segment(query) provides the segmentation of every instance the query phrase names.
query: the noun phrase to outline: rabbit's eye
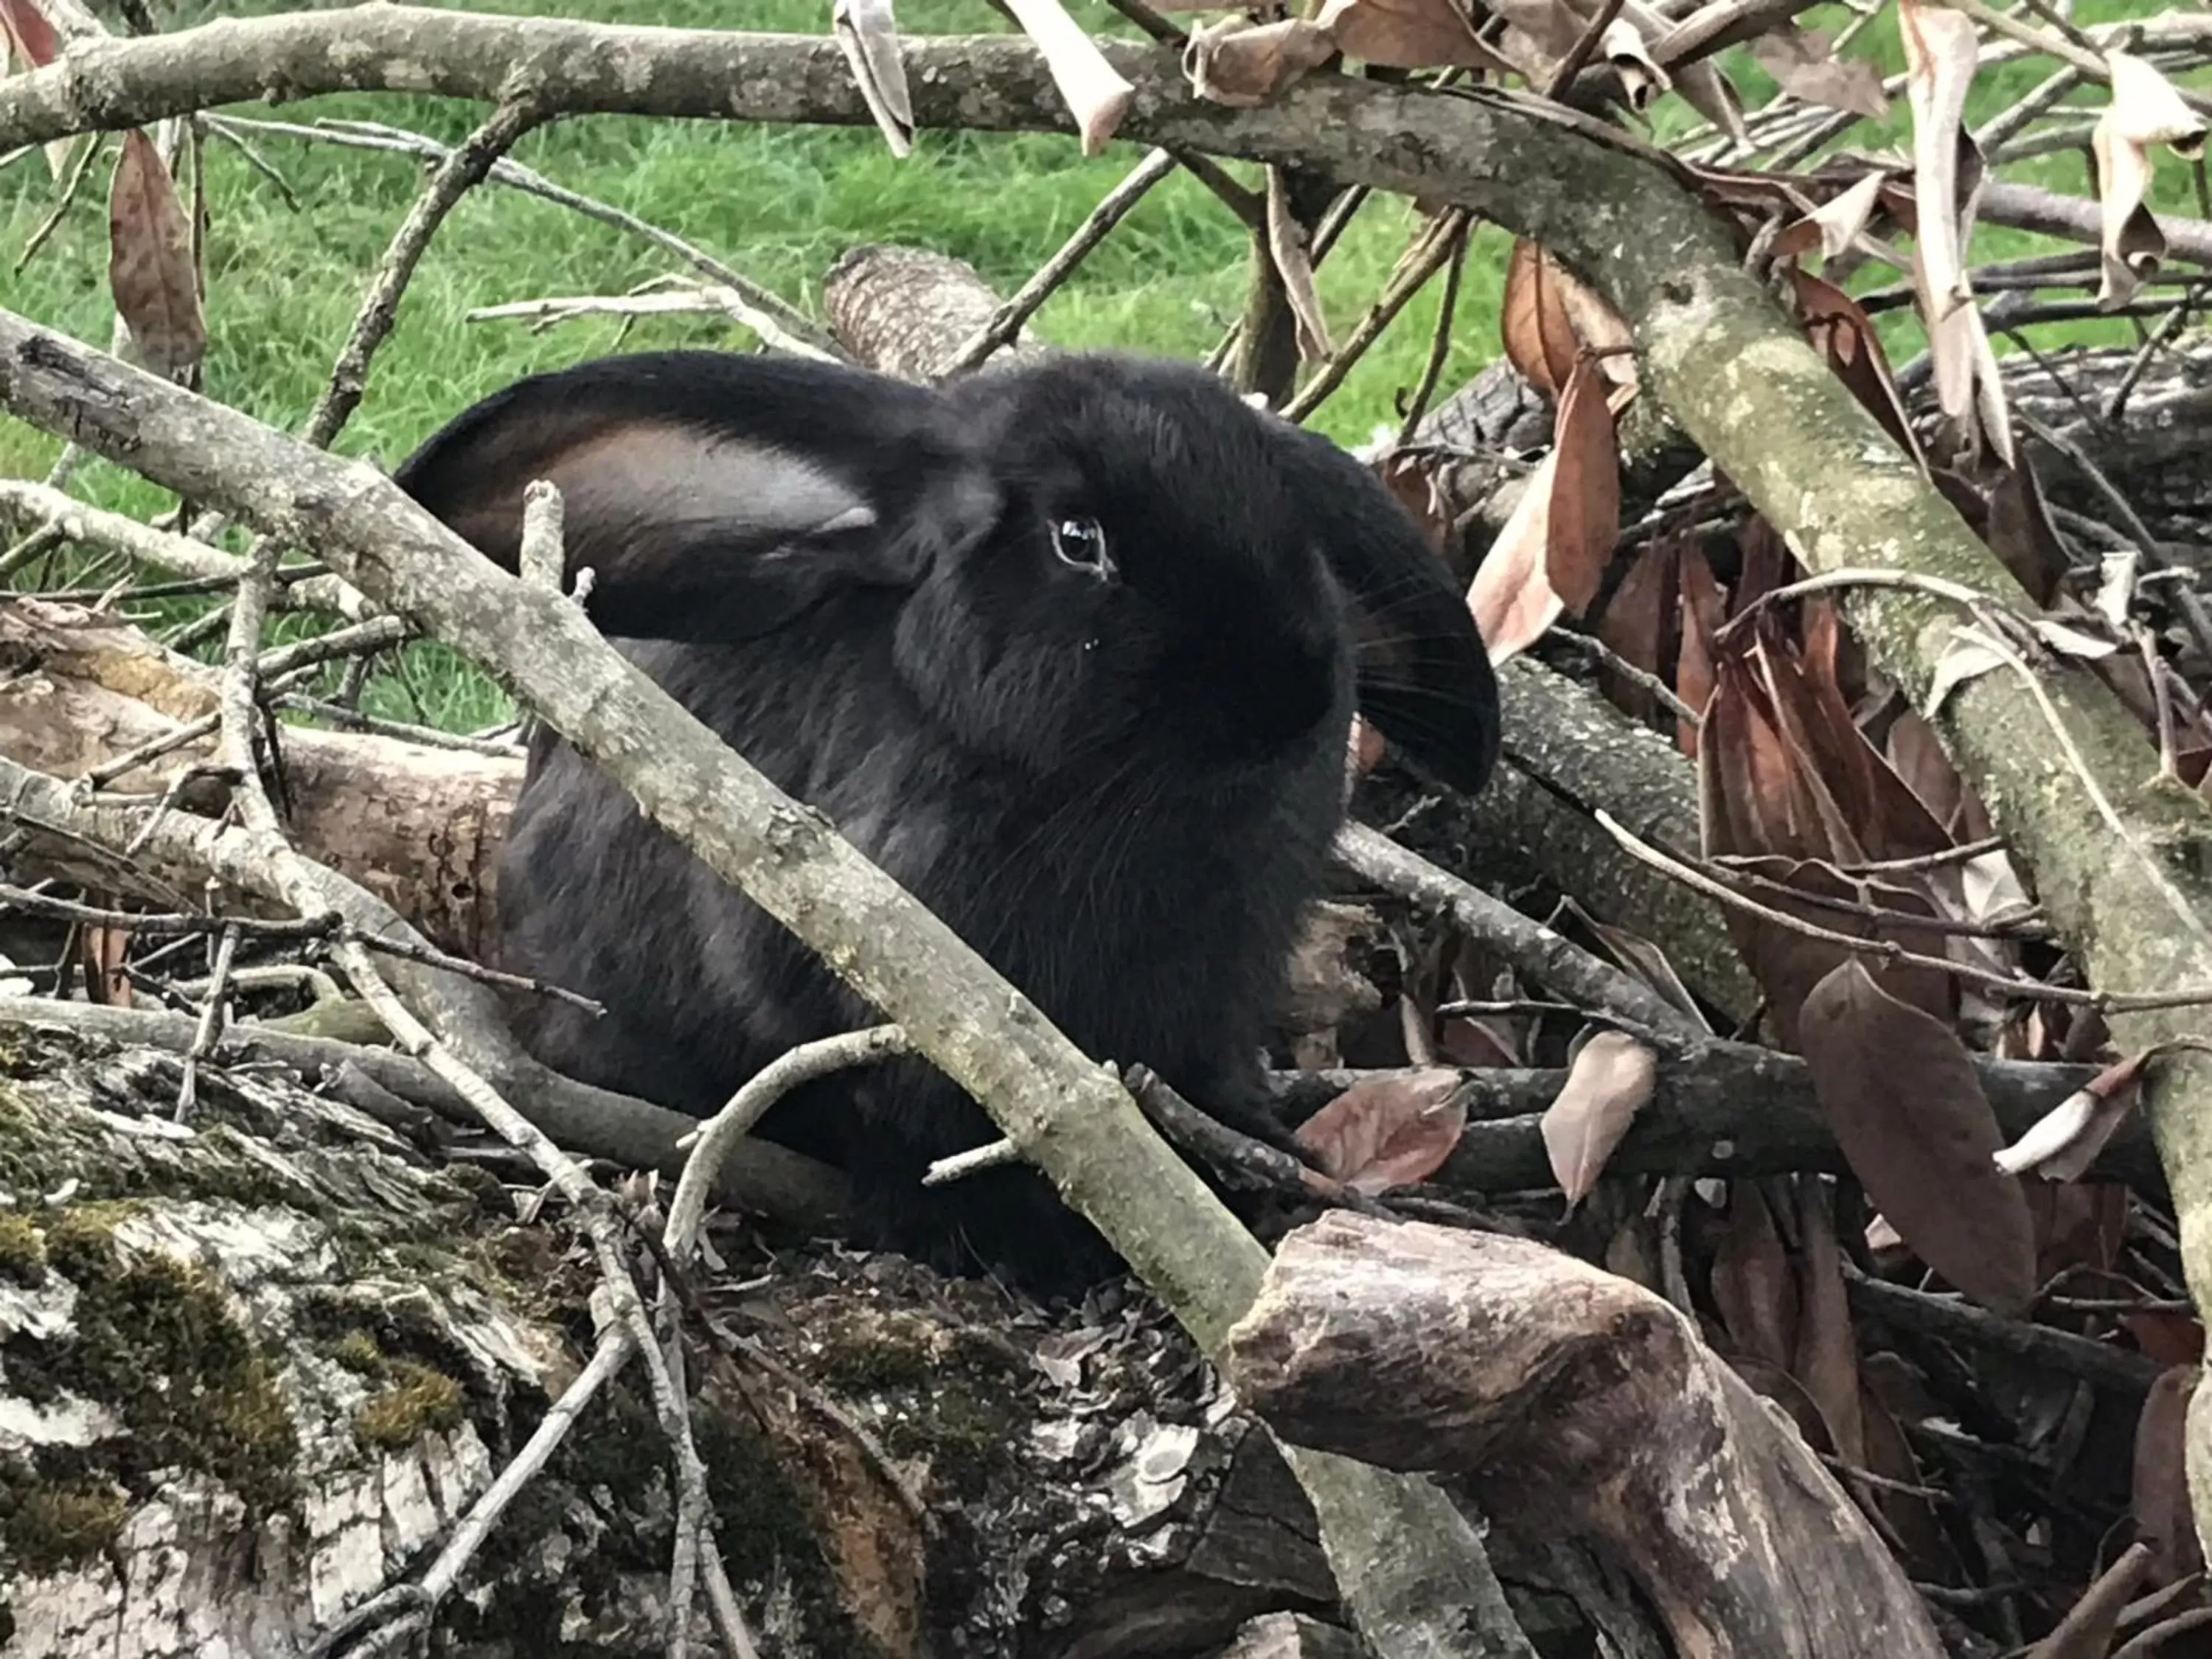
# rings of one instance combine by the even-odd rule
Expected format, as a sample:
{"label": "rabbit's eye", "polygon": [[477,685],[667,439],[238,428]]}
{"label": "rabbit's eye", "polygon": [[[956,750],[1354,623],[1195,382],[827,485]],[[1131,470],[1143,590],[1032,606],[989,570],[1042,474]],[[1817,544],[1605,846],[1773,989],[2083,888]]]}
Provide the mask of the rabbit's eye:
{"label": "rabbit's eye", "polygon": [[1051,532],[1055,552],[1064,562],[1101,578],[1113,573],[1113,564],[1108,554],[1104,532],[1095,519],[1073,518],[1056,522]]}

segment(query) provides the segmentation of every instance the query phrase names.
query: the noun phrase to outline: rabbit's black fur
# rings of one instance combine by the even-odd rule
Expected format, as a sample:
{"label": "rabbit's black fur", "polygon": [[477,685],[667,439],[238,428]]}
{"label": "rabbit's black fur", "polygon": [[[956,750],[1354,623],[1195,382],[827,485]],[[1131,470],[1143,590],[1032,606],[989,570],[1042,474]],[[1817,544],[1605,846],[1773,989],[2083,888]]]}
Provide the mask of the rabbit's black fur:
{"label": "rabbit's black fur", "polygon": [[[641,667],[787,792],[809,803],[1017,984],[1086,1054],[1149,1066],[1206,1108],[1249,1122],[1261,1110],[1260,1060],[1303,908],[1318,892],[1341,808],[1353,697],[1413,758],[1464,789],[1480,787],[1496,750],[1496,686],[1464,605],[1407,518],[1364,468],[1331,444],[1252,409],[1203,370],[1124,356],[1069,356],[927,389],[830,365],[698,352],[617,357],[521,382],[459,417],[402,467],[400,485],[512,569],[526,481],[551,477],[566,499],[568,570],[593,569],[587,610]],[[523,1041],[568,1074],[706,1115],[763,1064],[798,1043],[879,1018],[793,937],[647,822],[623,788],[550,733],[537,736],[499,872],[502,962],[600,1000],[603,1020],[543,998],[523,1006]],[[1042,1285],[1075,1282],[1111,1265],[1102,1242],[1028,1170],[1006,1169],[931,1190],[917,1184],[927,1162],[994,1135],[966,1094],[919,1059],[837,1076],[787,1097],[762,1132],[846,1166],[882,1242],[951,1263],[964,1253]]]}

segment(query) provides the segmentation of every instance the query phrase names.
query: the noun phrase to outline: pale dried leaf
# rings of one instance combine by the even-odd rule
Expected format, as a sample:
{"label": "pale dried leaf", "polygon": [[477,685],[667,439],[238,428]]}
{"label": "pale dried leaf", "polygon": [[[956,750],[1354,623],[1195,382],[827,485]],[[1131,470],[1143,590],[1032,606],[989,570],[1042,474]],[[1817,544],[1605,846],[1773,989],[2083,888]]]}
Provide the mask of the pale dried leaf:
{"label": "pale dried leaf", "polygon": [[2132,548],[2106,551],[2101,556],[2100,581],[2091,608],[2118,632],[2126,630],[2142,556],[2139,549]]}
{"label": "pale dried leaf", "polygon": [[192,258],[188,221],[167,167],[153,143],[142,130],[126,131],[111,185],[109,211],[111,243],[110,282],[114,302],[141,359],[150,372],[174,380],[185,381],[204,355],[207,343],[198,275]]}
{"label": "pale dried leaf", "polygon": [[835,0],[832,14],[833,33],[858,86],[892,154],[902,159],[911,155],[915,123],[900,39],[890,0]]}
{"label": "pale dried leaf", "polygon": [[2031,625],[2033,631],[2048,647],[2063,655],[2094,660],[2110,656],[2119,648],[2113,641],[2092,635],[2050,618],[2038,618]]}
{"label": "pale dried leaf", "polygon": [[2074,1181],[2084,1174],[2134,1107],[2139,1095],[2142,1071],[2151,1050],[2116,1061],[2032,1125],[2015,1142],[1993,1154],[1993,1165],[2008,1176],[2032,1170],[2052,1181]]}
{"label": "pale dried leaf", "polygon": [[1605,1031],[1594,1034],[1575,1054],[1560,1091],[1541,1117],[1541,1130],[1553,1172],[1564,1191],[1570,1211],[1590,1191],[1638,1111],[1651,1099],[1657,1077],[1657,1055],[1650,1048],[1620,1032]]}
{"label": "pale dried leaf", "polygon": [[2032,1302],[2036,1288],[2034,1236],[2026,1199],[2017,1180],[1999,1171],[1991,1159],[2003,1140],[1970,1057],[1951,1027],[1887,993],[1856,956],[1831,971],[1806,998],[1797,1018],[1797,1038],[1824,1113],[1842,1152],[1873,1202],[1923,1262],[1972,1297],[2001,1313],[2016,1313]]}
{"label": "pale dried leaf", "polygon": [[1867,60],[1837,57],[1831,36],[1819,29],[1787,26],[1753,39],[1748,44],[1750,53],[1784,91],[1808,103],[1878,119],[1888,112],[1880,70]]}
{"label": "pale dried leaf", "polygon": [[1543,635],[1564,611],[1564,605],[1546,574],[1553,483],[1559,456],[1555,447],[1525,482],[1510,518],[1484,556],[1469,589],[1468,603],[1492,665],[1502,665]]}
{"label": "pale dried leaf", "polygon": [[2128,52],[2112,52],[2104,59],[2112,77],[2112,99],[2091,134],[2098,180],[2102,276],[2097,303],[2106,309],[2127,303],[2143,281],[2160,269],[2167,251],[2166,240],[2145,203],[2153,174],[2152,147],[2164,143],[2187,158],[2203,155],[2206,121],[2187,106],[2166,76],[2149,63]]}
{"label": "pale dried leaf", "polygon": [[1292,211],[1282,169],[1271,167],[1267,175],[1267,210],[1269,249],[1294,316],[1299,355],[1309,363],[1326,360],[1332,351],[1326,319],[1317,291],[1310,252],[1310,233]]}
{"label": "pale dried leaf", "polygon": [[1288,87],[1334,55],[1338,47],[1327,33],[1308,21],[1296,18],[1250,27],[1236,18],[1192,29],[1182,58],[1183,72],[1199,97],[1232,107],[1255,107],[1267,104]]}
{"label": "pale dried leaf", "polygon": [[1038,48],[1054,82],[1076,120],[1084,155],[1097,155],[1118,128],[1133,95],[1133,88],[1056,0],[1004,0],[1007,10]]}
{"label": "pale dried leaf", "polygon": [[1808,222],[1818,228],[1823,258],[1832,260],[1851,247],[1862,237],[1879,201],[1888,175],[1875,168],[1808,216]]}
{"label": "pale dried leaf", "polygon": [[1964,271],[1958,168],[1962,116],[1978,61],[1978,46],[1974,21],[1954,9],[1917,0],[1899,0],[1899,17],[1907,65],[1907,94],[1913,117],[1913,153],[1919,258],[1923,275],[1923,297],[1931,326],[1972,298]]}
{"label": "pale dried leaf", "polygon": [[2008,659],[2003,650],[1972,628],[1954,628],[1954,641],[1936,663],[1922,709],[1923,717],[1933,720],[1952,693],[1962,684],[2005,665]]}
{"label": "pale dried leaf", "polygon": [[1599,51],[1618,76],[1629,106],[1638,112],[1646,110],[1653,100],[1672,88],[1673,80],[1652,58],[1644,32],[1626,17],[1618,17],[1600,34]]}
{"label": "pale dried leaf", "polygon": [[1328,0],[1314,21],[1347,57],[1369,64],[1405,69],[1454,67],[1501,70],[1508,66],[1478,40],[1472,22],[1454,0]]}
{"label": "pale dried leaf", "polygon": [[1320,1110],[1296,1131],[1297,1143],[1315,1156],[1324,1173],[1359,1192],[1370,1195],[1425,1179],[1443,1164],[1459,1140],[1466,1123],[1466,1097],[1457,1072],[1442,1067],[1424,1069],[1361,1079]]}

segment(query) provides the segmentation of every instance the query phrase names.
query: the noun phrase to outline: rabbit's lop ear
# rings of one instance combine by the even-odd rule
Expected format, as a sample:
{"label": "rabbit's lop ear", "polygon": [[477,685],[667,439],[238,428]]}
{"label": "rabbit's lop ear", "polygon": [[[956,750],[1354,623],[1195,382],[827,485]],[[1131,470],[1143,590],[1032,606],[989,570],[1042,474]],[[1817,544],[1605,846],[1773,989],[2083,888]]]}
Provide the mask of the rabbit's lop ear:
{"label": "rabbit's lop ear", "polygon": [[400,488],[504,569],[518,568],[524,489],[533,478],[550,480],[564,497],[565,586],[585,567],[593,573],[586,609],[604,633],[617,637],[726,642],[764,635],[833,592],[858,586],[910,587],[936,558],[986,535],[999,514],[999,493],[981,461],[951,432],[936,393],[859,370],[812,362],[680,351],[610,358],[520,381],[468,410],[425,443],[394,475]]}
{"label": "rabbit's lop ear", "polygon": [[1417,767],[1461,793],[1474,793],[1486,783],[1500,748],[1498,694],[1494,672],[1468,605],[1409,514],[1368,468],[1326,438],[1284,423],[1302,505],[1321,538],[1322,553],[1347,597],[1356,648],[1359,711]]}

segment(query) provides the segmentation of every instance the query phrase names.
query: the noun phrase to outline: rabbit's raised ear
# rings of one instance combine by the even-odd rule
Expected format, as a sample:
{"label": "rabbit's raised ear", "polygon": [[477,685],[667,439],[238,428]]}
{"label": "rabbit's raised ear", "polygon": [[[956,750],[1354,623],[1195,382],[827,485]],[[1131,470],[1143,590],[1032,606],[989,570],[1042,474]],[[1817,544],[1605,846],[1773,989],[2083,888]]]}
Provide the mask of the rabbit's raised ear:
{"label": "rabbit's raised ear", "polygon": [[935,558],[987,534],[999,511],[999,495],[981,462],[953,435],[934,393],[859,370],[809,362],[680,351],[610,358],[520,381],[468,410],[425,443],[393,476],[410,495],[506,570],[518,568],[524,489],[532,479],[550,479],[564,497],[565,586],[586,566],[594,573],[586,611],[610,636],[708,641],[760,637],[834,592],[855,586],[910,586]]}
{"label": "rabbit's raised ear", "polygon": [[1324,437],[1280,423],[1292,447],[1294,476],[1308,522],[1316,526],[1324,556],[1347,597],[1357,649],[1358,702],[1361,713],[1415,765],[1459,792],[1474,794],[1487,781],[1500,748],[1498,689],[1487,653],[1465,600],[1410,516],[1368,468]]}

